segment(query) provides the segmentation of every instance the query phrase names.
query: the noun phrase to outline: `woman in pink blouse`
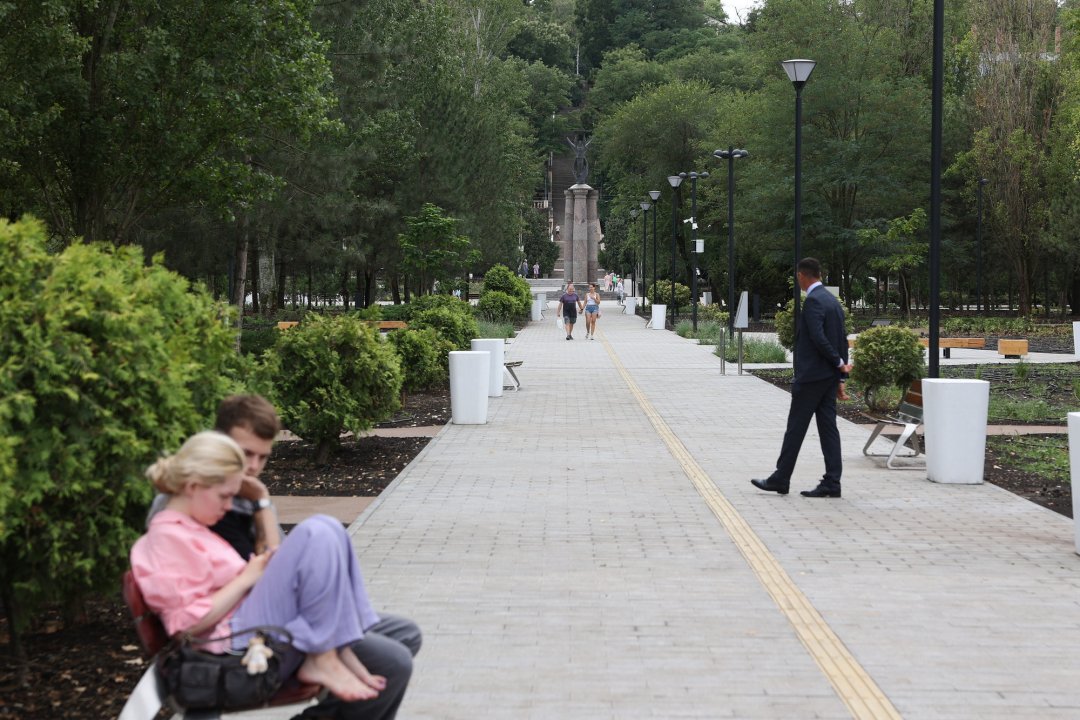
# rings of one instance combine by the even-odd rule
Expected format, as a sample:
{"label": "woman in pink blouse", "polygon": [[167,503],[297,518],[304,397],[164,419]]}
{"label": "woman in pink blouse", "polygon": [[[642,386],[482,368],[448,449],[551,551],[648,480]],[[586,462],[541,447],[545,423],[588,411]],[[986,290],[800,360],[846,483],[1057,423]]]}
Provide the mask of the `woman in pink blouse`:
{"label": "woman in pink blouse", "polygon": [[[245,465],[243,450],[227,435],[210,431],[194,435],[173,455],[160,459],[146,471],[157,490],[171,496],[165,509],[153,517],[147,533],[136,542],[130,554],[134,576],[149,606],[160,616],[169,635],[184,631],[209,640],[261,625],[281,625],[292,633],[294,647],[306,654],[296,673],[302,681],[322,685],[345,702],[375,698],[386,685],[385,677],[370,674],[349,647],[379,620],[368,599],[357,559],[341,522],[326,516],[314,516],[296,526],[279,548],[244,561],[227,542],[208,528],[223,517],[239,489]],[[232,639],[233,650],[247,645],[247,635]],[[208,646],[214,652],[226,651],[227,640]]]}

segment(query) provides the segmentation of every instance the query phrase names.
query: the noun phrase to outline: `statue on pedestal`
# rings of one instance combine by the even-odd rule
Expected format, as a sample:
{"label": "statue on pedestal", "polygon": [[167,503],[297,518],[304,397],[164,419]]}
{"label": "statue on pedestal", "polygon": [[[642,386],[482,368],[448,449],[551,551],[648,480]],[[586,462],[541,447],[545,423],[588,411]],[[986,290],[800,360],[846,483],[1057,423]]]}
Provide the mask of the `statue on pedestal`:
{"label": "statue on pedestal", "polygon": [[578,134],[576,141],[572,141],[567,137],[566,142],[575,150],[574,172],[576,183],[582,185],[587,184],[589,169],[586,153],[588,147],[591,142],[591,138],[585,139],[584,134]]}

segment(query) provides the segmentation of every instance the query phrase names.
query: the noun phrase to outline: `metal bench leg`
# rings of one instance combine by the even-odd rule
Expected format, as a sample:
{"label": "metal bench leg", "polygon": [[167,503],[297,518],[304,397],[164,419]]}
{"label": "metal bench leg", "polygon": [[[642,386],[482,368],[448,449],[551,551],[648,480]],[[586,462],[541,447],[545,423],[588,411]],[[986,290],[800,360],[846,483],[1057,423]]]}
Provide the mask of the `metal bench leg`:
{"label": "metal bench leg", "polygon": [[869,456],[876,455],[880,455],[883,453],[872,453],[868,451],[870,447],[885,427],[887,423],[882,423],[878,422],[876,426],[863,448],[863,454]]}
{"label": "metal bench leg", "polygon": [[517,392],[520,388],[520,382],[515,373],[512,367],[504,365],[504,373],[509,374],[512,379],[512,385],[503,386],[507,388],[511,388]]}
{"label": "metal bench leg", "polygon": [[[908,439],[914,436],[918,426],[917,424],[907,423],[904,427],[903,431],[897,439],[892,451],[889,455],[886,465],[889,469],[922,469],[918,467],[893,465],[896,457],[916,457],[920,452],[916,449],[914,453],[903,455],[897,455],[900,449]],[[915,440],[916,447],[919,441]]]}

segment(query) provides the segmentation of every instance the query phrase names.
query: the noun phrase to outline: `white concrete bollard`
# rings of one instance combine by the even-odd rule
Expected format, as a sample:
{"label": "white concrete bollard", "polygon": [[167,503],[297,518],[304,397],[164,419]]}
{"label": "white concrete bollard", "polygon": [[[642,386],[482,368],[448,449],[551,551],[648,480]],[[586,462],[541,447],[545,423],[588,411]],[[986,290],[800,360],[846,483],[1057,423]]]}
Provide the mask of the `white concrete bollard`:
{"label": "white concrete bollard", "polygon": [[1073,324],[1074,346],[1074,355],[1080,357],[1080,322],[1075,322],[1074,320]]}
{"label": "white concrete bollard", "polygon": [[1068,417],[1069,449],[1070,453],[1070,466],[1072,497],[1072,503],[1074,526],[1074,543],[1076,552],[1080,555],[1080,412],[1069,412]]}
{"label": "white concrete bollard", "polygon": [[531,321],[542,321],[542,312],[543,308],[539,296],[534,296],[532,301],[531,310]]}
{"label": "white concrete bollard", "polygon": [[624,299],[624,310],[625,314],[631,315],[635,315],[636,313],[637,298],[629,296]]}
{"label": "white concrete bollard", "polygon": [[450,351],[449,356],[449,365],[452,420],[453,424],[486,424],[488,405],[489,368],[491,353],[486,351]]}
{"label": "white concrete bollard", "polygon": [[927,471],[928,479],[936,483],[978,484],[983,482],[989,395],[989,382],[970,379],[924,379],[922,383]]}
{"label": "white concrete bollard", "polygon": [[503,371],[505,359],[505,340],[500,338],[493,339],[471,339],[471,351],[485,351],[491,354],[489,369],[487,393],[489,397],[501,397],[503,393]]}
{"label": "white concrete bollard", "polygon": [[651,320],[652,329],[657,330],[666,330],[666,312],[667,306],[664,304],[653,304],[651,307],[652,311]]}

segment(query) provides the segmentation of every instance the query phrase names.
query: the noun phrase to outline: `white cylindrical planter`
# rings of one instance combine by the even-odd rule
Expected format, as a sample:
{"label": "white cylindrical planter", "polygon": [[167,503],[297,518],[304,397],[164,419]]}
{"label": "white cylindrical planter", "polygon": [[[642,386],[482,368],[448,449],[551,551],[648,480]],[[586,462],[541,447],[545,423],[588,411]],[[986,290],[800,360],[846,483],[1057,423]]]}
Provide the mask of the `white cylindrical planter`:
{"label": "white cylindrical planter", "polygon": [[624,300],[625,313],[631,315],[635,315],[636,313],[637,298],[628,296]]}
{"label": "white cylindrical planter", "polygon": [[488,401],[489,369],[491,353],[486,351],[450,351],[449,356],[449,365],[452,419],[453,424],[485,424],[487,419]]}
{"label": "white cylindrical planter", "polygon": [[1074,348],[1074,354],[1080,358],[1080,322],[1073,322]]}
{"label": "white cylindrical planter", "polygon": [[541,311],[546,310],[548,300],[547,299],[547,292],[538,292],[537,296],[540,302]]}
{"label": "white cylindrical planter", "polygon": [[1068,417],[1068,423],[1072,501],[1072,505],[1074,525],[1074,543],[1076,552],[1080,555],[1080,412],[1069,412]]}
{"label": "white cylindrical planter", "polygon": [[471,339],[471,347],[472,351],[488,351],[491,355],[489,369],[487,393],[489,397],[501,397],[503,393],[503,371],[505,359],[505,340],[500,338],[493,339]]}
{"label": "white cylindrical planter", "polygon": [[651,321],[652,329],[657,330],[666,330],[666,304],[654,304],[651,306],[652,310]]}
{"label": "white cylindrical planter", "polygon": [[534,296],[532,301],[531,312],[531,321],[538,321],[542,320],[542,311],[543,307],[540,300],[539,296]]}
{"label": "white cylindrical planter", "polygon": [[928,479],[937,483],[974,484],[983,483],[989,395],[989,382],[969,379],[923,379],[922,384],[927,471]]}

